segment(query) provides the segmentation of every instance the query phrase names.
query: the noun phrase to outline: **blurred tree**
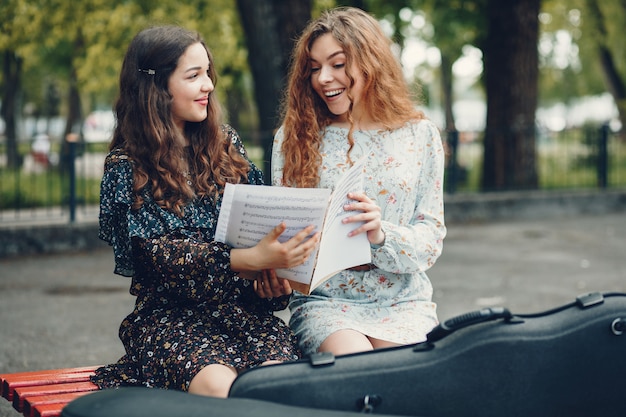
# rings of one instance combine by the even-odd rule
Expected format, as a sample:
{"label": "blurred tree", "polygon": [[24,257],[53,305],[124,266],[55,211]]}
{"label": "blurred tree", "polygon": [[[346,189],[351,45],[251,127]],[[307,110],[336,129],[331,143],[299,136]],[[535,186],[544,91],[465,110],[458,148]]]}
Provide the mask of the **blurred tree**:
{"label": "blurred tree", "polygon": [[[616,103],[623,99],[624,84],[626,80],[626,45],[622,39],[622,31],[626,24],[626,1],[588,2],[584,0],[574,0],[567,2],[560,0],[543,0],[540,17],[541,25],[541,34],[539,43],[541,76],[540,81],[540,94],[541,102],[549,104],[555,102],[568,103],[581,97],[611,92]],[[617,104],[623,122],[623,105]]]}
{"label": "blurred tree", "polygon": [[599,94],[605,90],[601,78],[596,71],[586,73],[582,72],[583,62],[590,60],[592,56],[578,46],[581,40],[581,0],[566,3],[561,0],[543,0],[540,16],[541,30],[539,42],[540,88],[540,102],[547,105],[555,103],[569,103],[580,96]]}
{"label": "blurred tree", "polygon": [[21,82],[21,74],[22,58],[14,51],[9,49],[3,51],[2,55],[3,71],[2,100],[0,109],[1,115],[5,123],[5,131],[3,132],[7,141],[7,166],[13,169],[19,167],[20,163],[17,145],[17,117],[16,110],[18,107],[18,98],[19,86]]}
{"label": "blurred tree", "polygon": [[270,174],[270,157],[274,131],[278,123],[278,111],[285,85],[290,55],[294,45],[294,41],[311,17],[312,0],[269,0],[265,1],[249,0],[237,0],[237,5],[245,33],[248,52],[248,60],[254,79],[254,94],[259,114],[259,124],[260,138],[264,153],[264,164],[262,168],[268,182]]}
{"label": "blurred tree", "polygon": [[59,105],[60,103],[60,99],[58,89],[56,85],[52,83],[48,83],[45,88],[43,100],[43,104],[41,107],[41,114],[46,120],[46,134],[50,135],[50,122],[52,118],[58,116],[60,113]]}
{"label": "blurred tree", "polygon": [[443,8],[439,0],[426,0],[420,3],[434,29],[431,41],[439,50],[441,54],[441,87],[446,131],[456,131],[456,125],[453,110],[453,104],[455,100],[453,93],[454,78],[452,69],[455,62],[462,56],[464,47],[468,45],[478,46],[482,43],[481,36],[485,37],[485,32],[480,29],[486,27],[485,14],[481,12],[485,7],[485,0],[449,0]]}
{"label": "blurred tree", "polygon": [[486,14],[487,20],[487,35],[482,46],[484,58],[484,73],[487,101],[487,115],[484,139],[484,152],[481,184],[483,191],[496,191],[514,189],[533,189],[537,187],[535,116],[538,97],[538,46],[540,0],[487,0]]}
{"label": "blurred tree", "polygon": [[82,26],[86,45],[85,54],[77,59],[77,74],[84,94],[97,96],[96,101],[90,105],[91,109],[105,106],[110,108],[117,94],[119,72],[124,54],[129,43],[136,33],[149,26],[168,24],[180,25],[189,29],[198,31],[202,35],[213,54],[218,68],[219,86],[216,91],[223,103],[230,88],[245,88],[240,80],[234,81],[248,72],[245,50],[242,46],[243,36],[237,13],[232,0],[190,0],[183,3],[175,0],[164,0],[157,2],[149,0],[117,0],[113,2],[97,0],[97,4],[91,5]]}
{"label": "blurred tree", "polygon": [[[485,143],[484,189],[534,188],[534,134],[528,120],[532,103],[537,101],[530,44],[535,41],[536,20],[528,17],[541,4],[542,40],[540,44],[542,95],[543,100],[566,100],[582,95],[610,90],[618,103],[623,124],[623,89],[626,71],[625,48],[621,35],[626,19],[625,0],[598,2],[587,0],[532,0],[525,2],[510,0],[419,0],[269,0],[261,2],[252,0],[190,0],[183,4],[170,0],[86,0],[79,2],[60,0],[5,0],[0,5],[0,59],[2,63],[2,116],[5,120],[9,161],[16,160],[11,154],[18,136],[16,120],[27,101],[37,100],[37,109],[44,115],[46,86],[55,85],[62,94],[61,113],[67,117],[66,132],[78,127],[82,112],[101,107],[110,107],[117,92],[117,77],[126,46],[137,31],[148,25],[170,23],[182,25],[201,32],[213,52],[220,77],[216,93],[227,108],[230,122],[246,133],[259,130],[264,151],[269,151],[293,41],[308,19],[322,9],[342,4],[360,7],[380,18],[392,35],[400,53],[407,37],[416,36],[437,47],[441,54],[441,87],[446,118],[445,129],[454,129],[452,67],[468,44],[482,49],[485,65],[484,80],[488,106],[488,130]],[[572,40],[570,62],[562,67],[557,51],[557,39],[566,31]],[[419,33],[411,32],[412,19],[428,19],[428,25]],[[526,130],[530,134],[493,135],[502,127]],[[24,86],[20,79],[30,80]],[[267,160],[263,171],[268,172]]]}
{"label": "blurred tree", "polygon": [[18,138],[18,126],[19,110],[21,106],[21,92],[22,70],[27,52],[24,47],[33,41],[32,33],[36,33],[36,29],[39,19],[37,8],[25,0],[4,0],[0,5],[0,47],[2,66],[1,104],[0,113],[5,123],[5,132],[7,147],[7,167],[16,168],[21,164],[17,146]]}
{"label": "blurred tree", "polygon": [[[482,187],[485,190],[529,189],[536,188],[538,184],[536,165],[535,132],[535,115],[538,98],[538,45],[540,0],[454,0],[443,2],[435,0],[426,0],[418,2],[406,2],[396,1],[379,6],[383,8],[388,6],[405,7],[409,4],[423,10],[433,27],[433,35],[429,40],[436,45],[441,54],[441,80],[446,130],[456,130],[452,106],[454,100],[452,66],[457,61],[466,45],[472,45],[482,50],[484,67],[483,78],[487,100],[487,113],[484,149]],[[370,4],[379,3],[371,0]]]}
{"label": "blurred tree", "polygon": [[[626,127],[626,65],[624,62],[626,58],[626,49],[623,38],[626,25],[626,0],[598,2],[594,0],[584,0],[583,31],[588,36],[594,48],[597,59],[593,61],[597,64],[604,79],[606,88],[612,95],[617,107],[619,116],[622,126]],[[624,138],[626,136],[626,128],[621,131]]]}
{"label": "blurred tree", "polygon": [[85,30],[89,14],[94,10],[99,10],[105,6],[104,0],[88,0],[72,3],[61,0],[49,0],[42,11],[46,17],[41,23],[38,33],[47,52],[43,55],[53,54],[58,65],[58,70],[66,80],[66,98],[65,125],[60,155],[61,160],[60,169],[65,172],[73,161],[69,161],[69,144],[64,140],[70,134],[80,134],[83,117],[81,90],[80,81],[78,77],[78,70],[81,58],[85,57],[87,45],[85,38]]}

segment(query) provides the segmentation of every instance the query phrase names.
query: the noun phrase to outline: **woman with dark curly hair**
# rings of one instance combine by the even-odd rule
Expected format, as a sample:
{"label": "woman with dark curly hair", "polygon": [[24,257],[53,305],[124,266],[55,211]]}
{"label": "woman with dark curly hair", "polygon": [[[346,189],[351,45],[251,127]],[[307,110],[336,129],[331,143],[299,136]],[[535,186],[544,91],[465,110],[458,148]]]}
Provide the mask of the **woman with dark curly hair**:
{"label": "woman with dark curly hair", "polygon": [[127,353],[117,363],[99,368],[92,380],[101,388],[130,385],[177,389],[198,394],[225,397],[238,372],[259,365],[297,359],[299,352],[291,330],[272,313],[286,307],[292,290],[288,281],[277,278],[273,269],[297,266],[305,261],[320,239],[309,226],[282,244],[278,239],[286,227],[281,223],[253,248],[237,249],[215,241],[214,234],[225,183],[262,184],[262,173],[248,158],[237,131],[221,122],[220,107],[213,93],[217,79],[213,59],[209,50],[198,34],[175,26],[147,28],[130,42],[120,75],[120,94],[115,106],[117,122],[101,185],[100,237],[114,247],[115,273],[133,278],[129,292],[137,297],[134,310],[121,324],[119,334]]}

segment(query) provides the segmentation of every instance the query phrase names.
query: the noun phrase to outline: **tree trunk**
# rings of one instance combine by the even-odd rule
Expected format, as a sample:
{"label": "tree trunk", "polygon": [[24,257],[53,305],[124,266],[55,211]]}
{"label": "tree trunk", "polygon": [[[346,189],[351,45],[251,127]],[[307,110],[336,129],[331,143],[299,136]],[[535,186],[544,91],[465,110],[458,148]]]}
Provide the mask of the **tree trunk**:
{"label": "tree trunk", "polygon": [[[608,30],[605,24],[606,19],[595,0],[587,0],[586,5],[591,29],[596,33],[596,45],[602,73],[608,90],[612,95],[617,107],[618,113],[622,126],[626,127],[626,87],[615,62],[613,54],[607,45]],[[626,128],[622,128],[622,137],[626,139]],[[626,11],[626,2],[623,1],[623,6]]]}
{"label": "tree trunk", "polygon": [[61,149],[61,163],[60,167],[63,173],[69,172],[70,164],[74,162],[71,158],[68,141],[66,140],[69,134],[80,134],[81,127],[81,123],[83,119],[82,115],[81,102],[76,71],[73,67],[70,74],[68,98],[68,111]]}
{"label": "tree trunk", "polygon": [[452,61],[443,52],[441,55],[441,77],[442,97],[445,119],[445,129],[447,132],[456,131],[455,119],[453,111],[453,104],[454,100],[453,93],[453,84]]}
{"label": "tree trunk", "polygon": [[259,115],[259,123],[260,137],[264,152],[264,164],[263,169],[266,181],[270,179],[270,158],[274,131],[279,122],[278,115],[279,106],[285,86],[289,60],[295,40],[311,16],[312,0],[237,0],[237,5],[244,29],[248,51],[248,60],[254,80],[255,99]]}
{"label": "tree trunk", "polygon": [[488,0],[487,12],[488,28],[484,49],[485,77],[487,100],[487,116],[484,143],[484,152],[482,186],[483,191],[494,191],[537,188],[535,117],[538,97],[538,53],[537,46],[539,25],[538,18],[540,7],[540,0]]}
{"label": "tree trunk", "polygon": [[22,60],[14,51],[8,50],[3,53],[3,72],[4,88],[2,92],[1,109],[1,113],[2,117],[5,122],[5,134],[7,146],[6,152],[7,156],[7,167],[11,169],[19,168],[21,164],[20,156],[18,150],[17,111],[18,107],[18,96],[20,89]]}

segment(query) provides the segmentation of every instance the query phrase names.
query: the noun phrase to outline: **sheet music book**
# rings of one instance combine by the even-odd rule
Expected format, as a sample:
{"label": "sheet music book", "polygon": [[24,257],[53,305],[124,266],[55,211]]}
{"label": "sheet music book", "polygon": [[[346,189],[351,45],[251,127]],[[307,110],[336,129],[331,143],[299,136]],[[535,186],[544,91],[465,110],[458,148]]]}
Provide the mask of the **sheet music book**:
{"label": "sheet music book", "polygon": [[343,224],[342,219],[354,213],[345,211],[342,207],[350,201],[347,197],[348,192],[363,192],[364,168],[365,158],[360,158],[342,177],[331,194],[331,189],[315,188],[300,188],[239,184],[226,184],[216,231],[215,239],[237,248],[251,247],[256,244],[279,223],[284,221],[287,227],[279,240],[286,241],[307,226],[313,224],[316,231],[322,230],[319,244],[304,264],[293,268],[275,270],[279,277],[289,279],[295,289],[308,294],[316,287],[336,273],[344,269],[371,262],[370,245],[365,232],[353,237],[348,237],[349,232],[359,227],[359,223]]}

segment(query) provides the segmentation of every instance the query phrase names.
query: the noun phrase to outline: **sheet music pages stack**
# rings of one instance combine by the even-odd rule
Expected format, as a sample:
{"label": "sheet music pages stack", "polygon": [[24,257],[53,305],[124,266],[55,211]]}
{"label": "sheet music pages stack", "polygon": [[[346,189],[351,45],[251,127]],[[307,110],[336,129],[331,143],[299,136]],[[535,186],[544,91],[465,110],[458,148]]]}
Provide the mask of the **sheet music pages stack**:
{"label": "sheet music pages stack", "polygon": [[359,227],[359,223],[342,224],[342,219],[355,213],[345,211],[343,206],[349,202],[347,196],[348,192],[362,192],[364,175],[363,171],[365,158],[361,158],[343,175],[332,194],[330,189],[314,188],[297,188],[240,184],[226,184],[217,226],[215,239],[237,248],[253,247],[280,222],[285,222],[287,229],[280,237],[280,241],[286,241],[308,225],[315,224],[315,230],[322,230],[321,237],[319,245],[304,264],[293,268],[276,270],[278,276],[292,281],[293,288],[307,294],[333,275],[342,270],[371,262],[370,246],[365,232],[353,237],[348,237],[349,232]]}

